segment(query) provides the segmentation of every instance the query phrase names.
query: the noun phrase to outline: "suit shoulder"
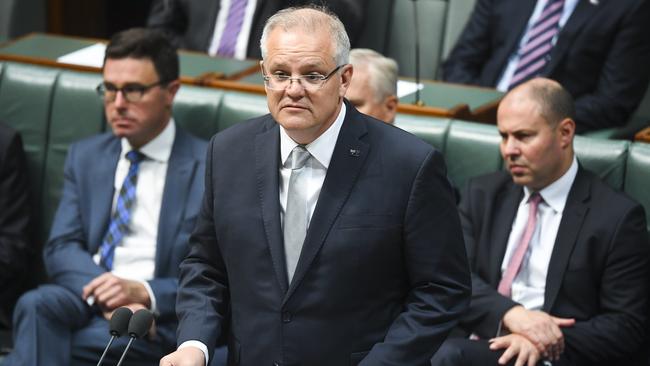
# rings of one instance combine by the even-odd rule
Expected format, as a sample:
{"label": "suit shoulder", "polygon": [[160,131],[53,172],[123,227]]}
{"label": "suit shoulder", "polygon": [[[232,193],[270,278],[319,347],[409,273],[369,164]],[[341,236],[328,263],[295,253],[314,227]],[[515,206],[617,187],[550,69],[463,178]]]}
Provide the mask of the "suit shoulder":
{"label": "suit shoulder", "polygon": [[208,143],[206,140],[199,138],[195,136],[183,129],[177,126],[176,133],[176,138],[180,140],[178,141],[191,151],[191,154],[195,157],[203,159],[207,150]]}
{"label": "suit shoulder", "polygon": [[276,124],[270,114],[264,115],[239,122],[221,131],[214,135],[211,141],[212,144],[222,145],[226,145],[234,143],[242,143],[249,140],[253,140],[254,136],[275,126]]}
{"label": "suit shoulder", "polygon": [[428,155],[432,151],[437,149],[431,145],[413,134],[393,125],[385,123],[369,117],[363,116],[365,122],[371,139],[375,140],[381,146],[385,146],[390,153],[396,155],[407,154]]}
{"label": "suit shoulder", "polygon": [[508,172],[501,170],[468,179],[466,183],[466,191],[482,191],[482,192],[495,194],[503,189],[508,188],[514,185],[512,178]]}
{"label": "suit shoulder", "polygon": [[611,213],[614,210],[619,209],[623,211],[627,211],[641,206],[640,203],[625,193],[615,189],[605,182],[594,173],[584,169],[580,174],[584,174],[586,179],[588,179],[591,183],[591,196],[592,204],[598,207],[601,207]]}

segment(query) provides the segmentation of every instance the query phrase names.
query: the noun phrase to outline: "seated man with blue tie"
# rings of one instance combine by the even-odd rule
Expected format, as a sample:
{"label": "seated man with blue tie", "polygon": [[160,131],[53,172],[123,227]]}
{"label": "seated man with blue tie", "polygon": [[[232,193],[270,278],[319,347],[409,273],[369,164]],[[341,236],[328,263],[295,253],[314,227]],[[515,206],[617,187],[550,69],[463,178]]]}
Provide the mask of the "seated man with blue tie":
{"label": "seated man with blue tie", "polygon": [[[109,338],[108,320],[116,308],[126,306],[132,309],[148,308],[155,313],[155,326],[148,338],[135,342],[126,360],[153,365],[163,354],[175,348],[175,305],[178,265],[187,252],[187,242],[199,210],[206,143],[191,136],[176,126],[171,116],[172,103],[179,88],[179,62],[176,50],[162,33],[153,30],[133,29],[116,34],[107,46],[103,71],[103,82],[96,88],[104,101],[106,117],[113,132],[92,137],[71,145],[66,160],[63,193],[44,252],[44,259],[51,282],[25,294],[19,299],[14,316],[14,350],[5,361],[5,366],[54,365],[95,365]],[[120,337],[112,346],[104,363],[115,365],[127,341]]]}
{"label": "seated man with blue tie", "polygon": [[645,214],[642,206],[607,185],[579,164],[573,152],[574,123],[572,98],[557,82],[537,77],[508,93],[498,108],[498,128],[502,137],[501,150],[508,172],[502,171],[470,180],[462,195],[459,209],[472,273],[472,299],[470,307],[459,323],[464,337],[449,338],[432,359],[432,365],[535,365],[542,360],[544,365],[633,365],[639,363],[646,337],[649,253]]}
{"label": "seated man with blue tie", "polygon": [[444,81],[494,87],[504,92],[535,76],[543,76],[558,81],[575,99],[576,133],[592,130],[624,126],[641,101],[650,79],[650,32],[647,23],[650,18],[650,0],[476,0],[476,5],[456,45],[442,66],[442,76]]}

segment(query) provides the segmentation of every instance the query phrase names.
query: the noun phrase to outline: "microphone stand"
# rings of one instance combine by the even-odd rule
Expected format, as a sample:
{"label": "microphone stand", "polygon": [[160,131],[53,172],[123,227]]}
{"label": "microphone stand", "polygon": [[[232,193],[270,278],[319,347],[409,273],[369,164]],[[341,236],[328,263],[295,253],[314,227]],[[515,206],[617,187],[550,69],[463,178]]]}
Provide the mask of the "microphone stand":
{"label": "microphone stand", "polygon": [[420,86],[419,88],[420,80],[420,50],[419,31],[419,27],[417,7],[417,0],[412,0],[413,7],[413,13],[415,33],[415,80],[416,84],[415,99],[414,104],[417,106],[424,106],[424,102],[421,100],[420,93]]}

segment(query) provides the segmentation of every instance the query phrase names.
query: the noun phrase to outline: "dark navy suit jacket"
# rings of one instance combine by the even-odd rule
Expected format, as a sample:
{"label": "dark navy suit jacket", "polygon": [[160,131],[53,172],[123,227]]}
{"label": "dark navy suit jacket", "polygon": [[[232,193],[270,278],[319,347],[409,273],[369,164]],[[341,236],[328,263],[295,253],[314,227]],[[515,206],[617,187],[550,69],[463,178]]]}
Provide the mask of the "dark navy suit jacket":
{"label": "dark navy suit jacket", "polygon": [[[81,296],[83,286],[106,271],[91,259],[97,251],[109,226],[114,190],[114,176],[121,149],[120,139],[110,133],[106,133],[83,140],[70,146],[64,169],[65,179],[62,197],[52,226],[50,238],[44,250],[44,258],[48,274],[53,282]],[[156,249],[155,278],[148,282],[155,296],[158,310],[157,324],[159,332],[165,332],[165,324],[175,324],[175,301],[178,282],[178,265],[187,253],[187,243],[199,210],[202,193],[201,177],[203,178],[206,142],[193,137],[176,127],[176,134],[169,161],[160,214]],[[170,327],[166,336],[173,339],[174,327]]]}
{"label": "dark navy suit jacket", "polygon": [[361,114],[349,105],[309,228],[293,280],[289,285],[287,279],[279,203],[280,130],[270,114],[241,123],[216,135],[209,145],[204,202],[190,244],[190,253],[181,265],[181,280],[177,305],[179,317],[179,342],[196,339],[213,349],[219,335],[228,337],[229,365],[292,365],[313,366],[362,365],[426,365],[468,304],[469,274],[457,211],[441,154],[429,145],[404,131]]}

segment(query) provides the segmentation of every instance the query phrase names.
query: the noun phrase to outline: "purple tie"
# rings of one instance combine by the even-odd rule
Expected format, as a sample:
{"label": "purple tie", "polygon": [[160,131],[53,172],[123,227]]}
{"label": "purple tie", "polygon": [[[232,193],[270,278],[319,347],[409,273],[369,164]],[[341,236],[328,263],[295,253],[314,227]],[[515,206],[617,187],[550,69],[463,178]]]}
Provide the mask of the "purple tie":
{"label": "purple tie", "polygon": [[529,212],[527,224],[524,232],[511,258],[498,286],[498,292],[505,297],[511,297],[511,290],[512,284],[521,267],[524,258],[529,246],[531,239],[536,227],[538,206],[542,199],[541,195],[534,193],[529,198]]}
{"label": "purple tie", "polygon": [[515,71],[509,85],[510,89],[536,76],[540,75],[549,60],[553,47],[553,39],[559,33],[560,29],[559,23],[563,13],[564,0],[548,0],[541,14],[532,27],[528,30],[526,43],[519,52],[519,60]]}
{"label": "purple tie", "polygon": [[233,57],[238,36],[241,30],[244,18],[247,2],[247,0],[232,0],[230,6],[226,22],[217,51],[218,55],[226,57]]}

